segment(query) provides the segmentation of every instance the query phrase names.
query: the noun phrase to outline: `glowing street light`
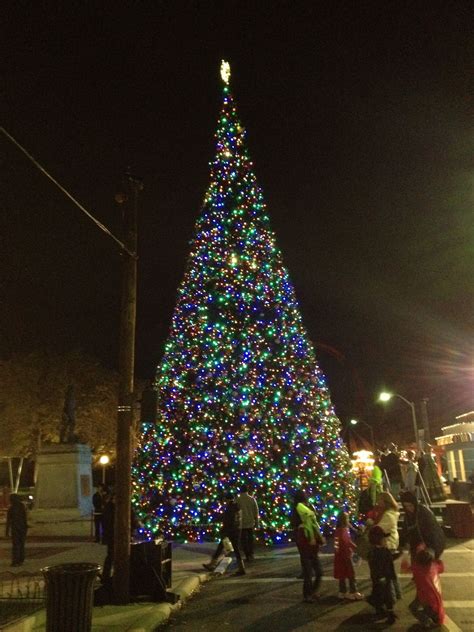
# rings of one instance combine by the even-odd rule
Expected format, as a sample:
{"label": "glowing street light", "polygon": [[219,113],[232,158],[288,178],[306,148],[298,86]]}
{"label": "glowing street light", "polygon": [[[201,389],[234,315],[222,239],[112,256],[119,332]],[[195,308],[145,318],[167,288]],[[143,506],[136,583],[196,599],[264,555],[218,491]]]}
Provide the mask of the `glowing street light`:
{"label": "glowing street light", "polygon": [[101,455],[99,459],[99,462],[102,466],[102,484],[105,485],[106,479],[106,468],[107,464],[111,461],[108,455]]}
{"label": "glowing street light", "polygon": [[357,424],[361,423],[366,426],[369,430],[371,435],[371,442],[374,455],[375,453],[375,443],[373,429],[371,425],[364,421],[363,420],[351,419],[349,423],[353,426],[359,425]]}
{"label": "glowing street light", "polygon": [[382,402],[386,402],[390,401],[393,397],[397,397],[407,404],[411,409],[415,440],[416,447],[420,447],[419,440],[417,423],[415,407],[415,403],[411,402],[401,395],[396,393],[381,392],[378,399]]}

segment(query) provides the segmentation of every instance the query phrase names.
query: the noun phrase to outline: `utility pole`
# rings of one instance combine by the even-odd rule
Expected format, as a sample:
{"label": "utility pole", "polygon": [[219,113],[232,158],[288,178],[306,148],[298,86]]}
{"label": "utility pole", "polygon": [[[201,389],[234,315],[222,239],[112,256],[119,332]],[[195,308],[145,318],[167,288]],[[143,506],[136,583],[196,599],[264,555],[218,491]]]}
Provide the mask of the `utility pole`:
{"label": "utility pole", "polygon": [[[123,181],[123,190],[116,194],[115,201],[122,206],[123,218],[123,242],[119,239],[75,198],[12,136],[1,126],[0,132],[5,136],[67,197],[102,231],[120,246],[123,259],[119,363],[119,382],[116,451],[117,464],[116,469],[116,493],[114,543],[114,567],[113,584],[115,598],[118,604],[129,604],[130,548],[131,475],[133,441],[133,402],[136,311],[137,259],[137,216],[139,192],[143,190],[143,181],[127,172]],[[38,443],[41,444],[41,436],[38,432]]]}
{"label": "utility pole", "polygon": [[138,196],[143,187],[142,181],[127,172],[123,182],[123,190],[116,194],[115,199],[122,206],[123,222],[123,238],[127,251],[122,252],[123,266],[120,332],[118,412],[117,419],[116,464],[114,546],[114,559],[113,588],[115,603],[122,605],[130,602],[130,551],[131,529],[130,525],[131,503],[131,476],[134,420],[133,415],[136,308],[137,278],[137,220]]}

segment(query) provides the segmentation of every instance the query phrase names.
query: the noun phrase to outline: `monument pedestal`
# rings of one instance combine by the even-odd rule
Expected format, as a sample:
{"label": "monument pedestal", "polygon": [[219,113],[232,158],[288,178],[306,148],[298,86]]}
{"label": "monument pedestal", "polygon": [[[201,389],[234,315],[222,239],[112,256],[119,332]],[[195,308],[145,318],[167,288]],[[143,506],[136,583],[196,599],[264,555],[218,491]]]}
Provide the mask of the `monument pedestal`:
{"label": "monument pedestal", "polygon": [[88,445],[81,444],[56,444],[43,447],[38,456],[37,467],[37,482],[35,491],[34,508],[29,515],[30,528],[29,535],[89,535],[91,531],[92,497],[92,484],[91,451]]}

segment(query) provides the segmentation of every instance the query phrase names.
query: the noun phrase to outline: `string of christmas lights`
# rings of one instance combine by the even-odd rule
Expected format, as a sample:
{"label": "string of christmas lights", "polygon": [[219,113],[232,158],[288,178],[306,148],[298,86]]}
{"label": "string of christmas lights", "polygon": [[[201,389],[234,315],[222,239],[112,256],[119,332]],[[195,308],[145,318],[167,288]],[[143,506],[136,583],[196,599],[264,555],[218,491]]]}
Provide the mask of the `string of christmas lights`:
{"label": "string of christmas lights", "polygon": [[246,483],[252,484],[259,502],[263,538],[268,542],[287,540],[290,532],[291,493],[300,487],[306,491],[322,522],[332,526],[338,511],[354,509],[355,495],[349,455],[340,437],[340,423],[335,414],[324,377],[318,366],[313,347],[304,328],[291,281],[282,260],[245,143],[245,131],[238,118],[229,86],[230,68],[222,63],[223,101],[216,134],[216,156],[211,165],[210,183],[197,225],[163,357],[156,374],[155,387],[158,394],[158,423],[144,424],[133,470],[134,505],[147,530],[188,541],[215,536],[224,493]]}

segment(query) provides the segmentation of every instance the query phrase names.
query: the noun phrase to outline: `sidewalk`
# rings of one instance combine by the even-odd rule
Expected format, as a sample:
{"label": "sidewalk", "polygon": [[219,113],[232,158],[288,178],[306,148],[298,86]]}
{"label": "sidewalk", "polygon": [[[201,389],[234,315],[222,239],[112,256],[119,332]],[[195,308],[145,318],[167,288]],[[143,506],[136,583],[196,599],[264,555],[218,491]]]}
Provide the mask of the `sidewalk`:
{"label": "sidewalk", "polygon": [[[208,561],[210,553],[216,548],[213,544],[194,544],[184,545],[176,543],[173,547],[172,591],[180,595],[180,601],[174,605],[166,603],[136,603],[125,606],[102,606],[93,608],[93,632],[146,632],[154,630],[168,619],[171,613],[179,608],[200,586],[209,576],[202,570],[202,563]],[[102,564],[106,554],[106,547],[91,541],[61,537],[57,538],[32,538],[27,541],[25,563],[19,568],[10,568],[10,557],[11,543],[5,539],[0,539],[0,596],[7,594],[11,590],[12,582],[16,586],[36,578],[44,586],[40,568],[71,562],[90,562]],[[45,610],[41,610],[13,624],[0,628],[9,632],[39,632],[45,629]]]}

